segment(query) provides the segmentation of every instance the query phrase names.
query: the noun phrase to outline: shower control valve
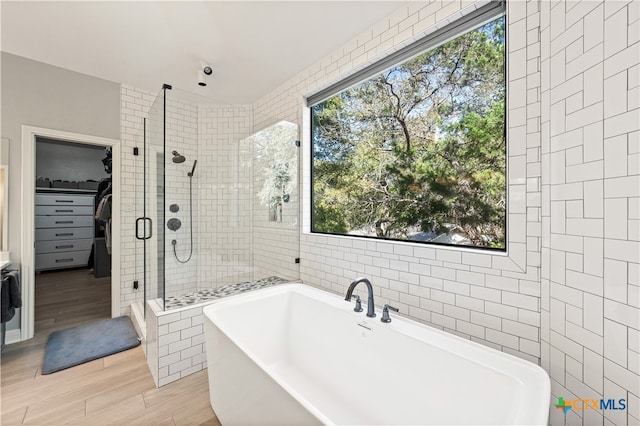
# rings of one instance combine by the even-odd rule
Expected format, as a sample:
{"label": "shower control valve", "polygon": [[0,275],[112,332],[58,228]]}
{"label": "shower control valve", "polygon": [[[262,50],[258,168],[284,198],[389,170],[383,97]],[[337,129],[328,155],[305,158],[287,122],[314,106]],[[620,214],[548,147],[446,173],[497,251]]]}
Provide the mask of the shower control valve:
{"label": "shower control valve", "polygon": [[181,222],[179,219],[175,218],[172,218],[167,221],[167,226],[169,230],[175,231],[179,230],[181,226]]}

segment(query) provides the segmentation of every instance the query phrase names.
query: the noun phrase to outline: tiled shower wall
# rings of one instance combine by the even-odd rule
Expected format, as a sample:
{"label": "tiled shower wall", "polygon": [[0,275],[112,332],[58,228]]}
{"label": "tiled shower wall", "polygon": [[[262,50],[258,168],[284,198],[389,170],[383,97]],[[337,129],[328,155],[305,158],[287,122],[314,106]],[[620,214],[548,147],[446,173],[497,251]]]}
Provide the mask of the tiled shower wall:
{"label": "tiled shower wall", "polygon": [[542,50],[543,209],[542,328],[542,365],[550,372],[553,398],[626,399],[628,410],[571,410],[564,414],[559,410],[551,410],[551,424],[640,424],[640,108],[640,42],[640,1],[541,2]]}
{"label": "tiled shower wall", "polygon": [[251,132],[252,122],[251,106],[239,105],[220,105],[216,106],[200,106],[199,111],[200,133],[199,160],[199,200],[198,209],[200,228],[199,234],[198,267],[198,288],[208,288],[249,280],[253,279],[251,240],[252,242],[250,196],[251,174],[251,153],[242,142]]}
{"label": "tiled shower wall", "polygon": [[[176,100],[170,91],[167,94],[166,121],[165,186],[165,213],[166,221],[174,217],[179,219],[182,225],[177,231],[165,230],[165,297],[175,296],[196,291],[198,278],[199,218],[198,202],[201,190],[201,184],[206,178],[202,172],[207,168],[207,164],[199,159],[199,139],[198,106]],[[192,179],[193,214],[193,223],[191,223],[189,199],[190,189],[189,190],[190,179],[187,175],[197,158],[199,161]],[[180,263],[176,259],[171,241],[176,240],[176,252],[181,261],[188,260],[191,245],[190,226],[193,226],[193,253],[191,259],[186,263]],[[176,164],[172,162],[173,150],[186,157],[185,162]],[[177,204],[179,208],[178,212],[172,213],[169,209],[170,204]]]}
{"label": "tiled shower wall", "polygon": [[[377,304],[389,303],[400,308],[404,315],[535,362],[551,373],[553,398],[626,398],[628,410],[568,412],[567,424],[639,424],[640,348],[640,260],[639,89],[638,1],[580,1],[508,1],[508,188],[509,192],[508,255],[504,256],[465,249],[455,249],[309,234],[309,203],[303,200],[300,278],[310,284],[343,294],[350,280],[362,274],[373,280]],[[283,118],[300,124],[302,135],[302,199],[309,200],[309,124],[304,98],[465,12],[481,2],[432,1],[409,4],[255,103],[256,130]],[[552,409],[552,425],[566,421],[560,410]],[[287,268],[287,259],[280,259],[279,267]]]}

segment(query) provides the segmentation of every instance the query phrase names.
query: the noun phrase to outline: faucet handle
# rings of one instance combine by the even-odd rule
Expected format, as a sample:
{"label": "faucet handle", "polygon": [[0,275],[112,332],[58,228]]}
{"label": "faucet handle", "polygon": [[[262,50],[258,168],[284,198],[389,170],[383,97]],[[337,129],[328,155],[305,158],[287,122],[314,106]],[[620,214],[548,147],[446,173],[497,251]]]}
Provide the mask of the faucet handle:
{"label": "faucet handle", "polygon": [[361,300],[359,296],[357,295],[353,295],[352,298],[353,300],[354,296],[356,300],[354,309],[352,309],[356,312],[362,312],[363,310],[362,306],[361,305]]}
{"label": "faucet handle", "polygon": [[389,309],[390,309],[395,312],[399,312],[399,309],[394,307],[387,304],[385,304],[383,308],[383,315],[381,319],[381,322],[388,323],[392,321],[389,315]]}

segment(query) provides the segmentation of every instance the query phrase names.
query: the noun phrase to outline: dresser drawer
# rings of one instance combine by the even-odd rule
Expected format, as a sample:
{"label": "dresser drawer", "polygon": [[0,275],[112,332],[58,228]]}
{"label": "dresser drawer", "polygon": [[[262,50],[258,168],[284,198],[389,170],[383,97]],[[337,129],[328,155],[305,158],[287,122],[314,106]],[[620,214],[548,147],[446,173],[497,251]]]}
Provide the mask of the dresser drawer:
{"label": "dresser drawer", "polygon": [[72,205],[79,206],[92,206],[93,208],[95,197],[92,195],[84,195],[62,194],[36,194],[35,199],[35,205],[69,206]]}
{"label": "dresser drawer", "polygon": [[71,240],[93,238],[94,234],[94,231],[93,227],[85,227],[83,228],[48,228],[36,229],[35,232],[36,241],[46,241]]}
{"label": "dresser drawer", "polygon": [[35,245],[35,254],[55,253],[73,251],[81,251],[90,250],[94,239],[89,238],[87,239],[68,240],[52,241],[37,241]]}
{"label": "dresser drawer", "polygon": [[35,255],[35,270],[57,269],[73,267],[86,266],[90,255],[90,250],[83,251],[78,251],[59,253],[39,254]]}
{"label": "dresser drawer", "polygon": [[52,216],[50,215],[61,216],[61,215],[68,216],[92,216],[94,212],[93,206],[85,206],[71,205],[67,206],[63,205],[56,206],[50,205],[35,205],[35,215],[45,216],[47,215]]}
{"label": "dresser drawer", "polygon": [[94,218],[91,216],[35,216],[35,228],[57,228],[80,227],[92,227],[94,224]]}

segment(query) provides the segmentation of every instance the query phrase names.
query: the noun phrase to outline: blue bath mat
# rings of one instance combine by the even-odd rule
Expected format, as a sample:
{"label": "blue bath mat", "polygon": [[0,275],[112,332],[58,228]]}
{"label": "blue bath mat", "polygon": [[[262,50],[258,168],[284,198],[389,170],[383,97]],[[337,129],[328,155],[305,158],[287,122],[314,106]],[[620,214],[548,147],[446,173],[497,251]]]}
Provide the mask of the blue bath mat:
{"label": "blue bath mat", "polygon": [[121,317],[100,321],[51,333],[48,340],[41,374],[45,375],[117,353],[138,346],[140,342],[129,317],[121,315]]}

